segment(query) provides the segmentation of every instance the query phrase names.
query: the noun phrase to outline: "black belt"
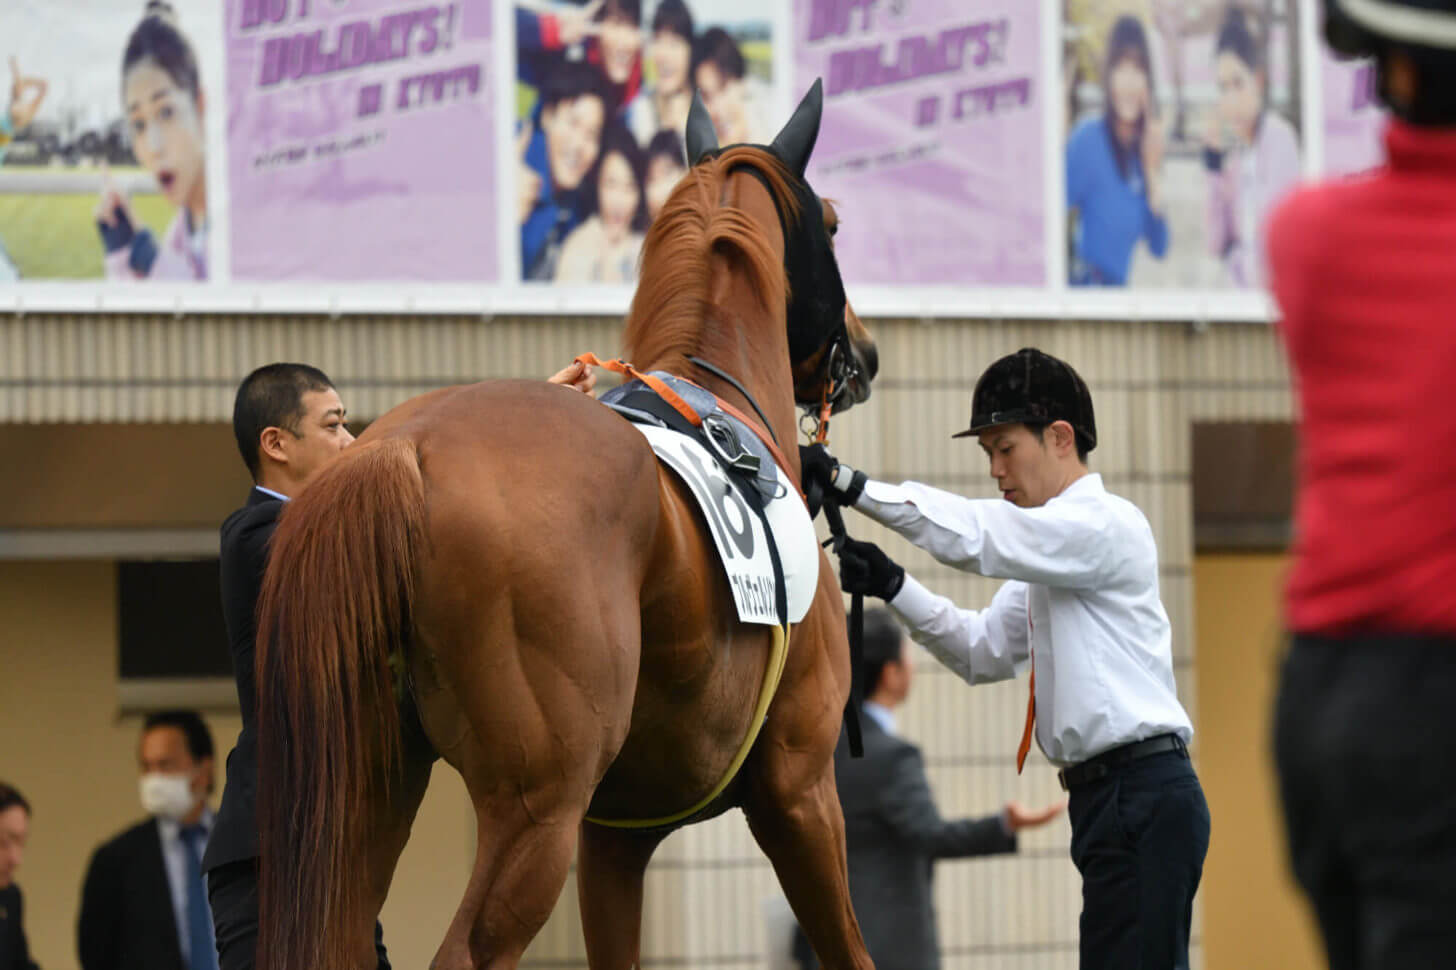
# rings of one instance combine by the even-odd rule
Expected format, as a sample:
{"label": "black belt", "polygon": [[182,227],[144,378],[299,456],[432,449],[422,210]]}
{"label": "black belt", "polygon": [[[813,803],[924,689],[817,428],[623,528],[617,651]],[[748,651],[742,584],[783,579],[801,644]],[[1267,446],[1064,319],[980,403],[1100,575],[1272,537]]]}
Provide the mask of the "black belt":
{"label": "black belt", "polygon": [[1106,778],[1112,771],[1138,759],[1170,751],[1177,751],[1187,757],[1186,743],[1178,735],[1169,733],[1114,748],[1078,764],[1059,770],[1058,775],[1062,789],[1067,791]]}

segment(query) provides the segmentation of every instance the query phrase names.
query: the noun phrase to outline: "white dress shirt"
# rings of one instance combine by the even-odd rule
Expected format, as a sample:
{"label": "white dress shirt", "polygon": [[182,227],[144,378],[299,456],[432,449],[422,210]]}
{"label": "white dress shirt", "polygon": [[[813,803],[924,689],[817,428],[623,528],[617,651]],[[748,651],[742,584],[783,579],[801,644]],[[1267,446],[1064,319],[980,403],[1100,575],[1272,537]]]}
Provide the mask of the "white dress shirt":
{"label": "white dress shirt", "polygon": [[914,482],[896,486],[870,480],[855,507],[955,568],[1007,580],[986,610],[963,610],[906,575],[903,587],[889,604],[910,629],[914,639],[971,684],[1012,679],[1034,655],[1038,745],[1052,762],[1066,767],[1113,748],[1167,732],[1191,740],[1192,724],[1178,700],[1172,669],[1170,624],[1159,595],[1157,552],[1150,525],[1137,506],[1105,490],[1100,475],[1086,474],[1041,507],[1024,509],[1002,499],[971,500]]}
{"label": "white dress shirt", "polygon": [[893,737],[897,735],[897,724],[895,716],[892,710],[873,701],[865,700],[862,705],[863,712],[875,721],[886,734]]}
{"label": "white dress shirt", "polygon": [[[189,868],[186,853],[191,851],[188,844],[181,839],[181,823],[171,819],[158,817],[157,821],[176,925],[180,949],[185,961],[190,949],[190,932],[188,916],[188,881]],[[210,808],[205,808],[199,823],[204,829],[209,839],[214,825],[214,814]],[[205,839],[203,846],[198,847],[198,860],[205,846]]]}

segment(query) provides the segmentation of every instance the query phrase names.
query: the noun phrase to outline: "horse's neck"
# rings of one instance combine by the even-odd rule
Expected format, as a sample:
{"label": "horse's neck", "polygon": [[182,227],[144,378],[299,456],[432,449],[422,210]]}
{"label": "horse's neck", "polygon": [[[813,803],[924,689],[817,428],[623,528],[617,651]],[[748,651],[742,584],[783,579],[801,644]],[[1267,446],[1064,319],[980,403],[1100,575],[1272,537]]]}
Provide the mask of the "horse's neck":
{"label": "horse's neck", "polygon": [[768,421],[773,434],[781,443],[794,441],[795,417],[791,368],[789,363],[786,337],[782,336],[777,340],[755,340],[744,333],[742,327],[749,326],[762,331],[775,323],[722,320],[720,325],[707,332],[696,356],[734,378],[753,399],[748,401],[739,390],[706,369],[694,367],[693,378],[750,416],[760,409]]}

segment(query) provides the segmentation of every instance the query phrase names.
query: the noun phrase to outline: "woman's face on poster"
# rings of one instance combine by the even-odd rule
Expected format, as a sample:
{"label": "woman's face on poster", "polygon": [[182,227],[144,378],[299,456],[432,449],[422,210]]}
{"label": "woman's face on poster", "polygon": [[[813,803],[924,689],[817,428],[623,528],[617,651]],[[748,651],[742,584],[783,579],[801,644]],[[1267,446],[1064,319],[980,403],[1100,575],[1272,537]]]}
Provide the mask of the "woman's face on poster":
{"label": "woman's face on poster", "polygon": [[687,88],[691,57],[691,44],[676,32],[666,29],[657,31],[652,40],[651,55],[656,73],[658,88],[664,92],[673,93]]}
{"label": "woman's face on poster", "polygon": [[1146,70],[1135,57],[1122,57],[1112,67],[1109,79],[1110,107],[1115,120],[1127,124],[1134,124],[1141,121],[1147,110],[1149,97],[1149,85]]}
{"label": "woman's face on poster", "polygon": [[140,165],[155,177],[165,197],[175,206],[182,207],[202,180],[205,167],[205,151],[201,120],[201,106],[190,93],[178,87],[170,75],[149,57],[138,62],[126,73],[123,84],[123,98],[131,147]]}
{"label": "woman's face on poster", "polygon": [[598,181],[599,214],[608,240],[613,243],[621,242],[628,234],[640,201],[640,190],[631,163],[619,152],[611,152],[603,158]]}
{"label": "woman's face on poster", "polygon": [[646,175],[646,197],[649,215],[652,220],[656,219],[676,184],[686,172],[686,168],[667,155],[657,155],[649,162]]}
{"label": "woman's face on poster", "polygon": [[603,69],[608,79],[613,83],[619,85],[627,83],[642,49],[642,32],[640,26],[627,19],[609,16],[602,23],[599,39]]}
{"label": "woman's face on poster", "polygon": [[554,189],[569,191],[578,188],[597,158],[604,120],[604,107],[601,99],[593,95],[584,95],[576,98],[565,99],[542,111],[541,124],[547,138],[547,152]]}
{"label": "woman's face on poster", "polygon": [[697,69],[695,78],[700,96],[711,117],[722,144],[745,143],[750,135],[746,132],[745,85],[741,79],[726,78],[713,62],[703,62]]}
{"label": "woman's face on poster", "polygon": [[1216,62],[1216,72],[1219,95],[1218,110],[1222,121],[1246,140],[1250,138],[1261,107],[1263,82],[1257,73],[1250,68],[1241,58],[1229,51],[1219,53]]}

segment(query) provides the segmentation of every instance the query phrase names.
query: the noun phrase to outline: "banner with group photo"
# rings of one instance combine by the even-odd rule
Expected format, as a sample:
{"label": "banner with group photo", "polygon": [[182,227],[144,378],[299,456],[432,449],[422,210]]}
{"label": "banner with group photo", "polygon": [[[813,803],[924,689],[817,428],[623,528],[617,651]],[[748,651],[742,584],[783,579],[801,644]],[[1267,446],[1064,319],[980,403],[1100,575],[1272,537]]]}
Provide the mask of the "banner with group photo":
{"label": "banner with group photo", "polygon": [[0,220],[0,309],[333,312],[622,313],[630,300],[648,227],[686,170],[682,130],[696,90],[725,143],[768,143],[814,78],[824,81],[823,123],[806,178],[840,213],[836,249],[850,298],[865,315],[1269,319],[1264,248],[1269,218],[1289,192],[1310,177],[1363,171],[1381,163],[1383,118],[1370,63],[1335,61],[1320,43],[1318,0],[7,0],[0,12]]}

